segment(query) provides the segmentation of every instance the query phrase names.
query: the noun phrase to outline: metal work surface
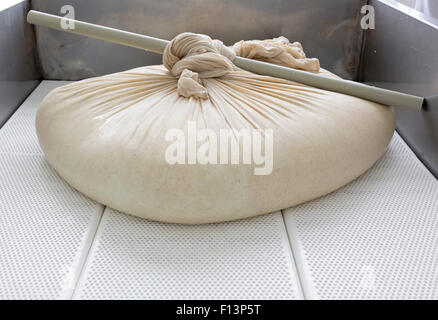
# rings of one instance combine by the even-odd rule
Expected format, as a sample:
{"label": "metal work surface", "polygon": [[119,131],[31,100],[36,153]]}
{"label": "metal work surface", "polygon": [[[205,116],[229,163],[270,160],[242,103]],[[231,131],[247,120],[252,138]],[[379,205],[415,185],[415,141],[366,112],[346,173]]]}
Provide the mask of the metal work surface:
{"label": "metal work surface", "polygon": [[[263,39],[285,36],[292,41],[300,41],[309,57],[318,57],[325,68],[347,79],[351,79],[356,76],[361,46],[362,32],[359,22],[361,6],[365,4],[367,0],[337,0],[333,1],[319,0],[298,0],[294,1],[282,0],[265,1],[261,0],[222,1],[210,0],[173,0],[169,1],[141,0],[132,1],[100,0],[87,1],[73,0],[67,3],[59,0],[32,0],[32,9],[62,16],[60,10],[63,5],[68,4],[74,6],[76,19],[170,40],[179,33],[187,31],[207,34],[214,38],[223,40],[225,44],[231,45],[240,40]],[[144,65],[161,64],[160,55],[52,30],[42,27],[36,27],[36,33],[39,53],[44,79],[75,80],[120,71]]]}
{"label": "metal work surface", "polygon": [[34,118],[37,107],[47,92],[67,82],[43,81],[0,131],[0,247],[2,251],[0,258],[0,298],[60,299],[127,298],[143,299],[190,298],[258,299],[379,298],[389,299],[400,298],[438,298],[438,235],[438,183],[396,133],[385,155],[369,171],[348,185],[324,197],[284,211],[249,219],[226,223],[192,226],[158,223],[122,214],[91,201],[67,185],[44,160],[34,130]]}
{"label": "metal work surface", "polygon": [[34,88],[39,84],[40,75],[37,66],[36,50],[33,30],[32,26],[27,24],[25,17],[29,9],[29,5],[28,1],[15,1],[0,4],[0,109],[0,128]]}
{"label": "metal work surface", "polygon": [[[376,18],[376,29],[367,31],[363,54],[362,73],[362,81],[381,87],[426,97],[438,95],[438,21],[424,15],[393,0],[373,0],[369,3],[375,6]],[[438,107],[433,108],[419,113],[400,108],[396,109],[397,130],[417,155],[433,174],[438,178]]]}

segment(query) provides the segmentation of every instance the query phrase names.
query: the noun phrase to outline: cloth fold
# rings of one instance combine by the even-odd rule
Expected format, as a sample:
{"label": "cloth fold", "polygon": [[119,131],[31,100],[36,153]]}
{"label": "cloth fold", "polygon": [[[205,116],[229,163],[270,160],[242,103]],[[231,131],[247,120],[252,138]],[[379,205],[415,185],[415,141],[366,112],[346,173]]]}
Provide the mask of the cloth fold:
{"label": "cloth fold", "polygon": [[203,84],[202,79],[220,77],[230,72],[238,69],[233,63],[234,57],[239,56],[312,72],[318,72],[320,68],[319,60],[316,58],[307,58],[302,46],[299,42],[292,43],[285,37],[263,40],[240,41],[229,47],[225,46],[220,40],[214,40],[206,35],[185,32],[178,35],[166,46],[163,56],[163,64],[170,72],[174,76],[178,78],[178,94],[187,98],[192,97],[204,99],[208,99],[208,92]]}

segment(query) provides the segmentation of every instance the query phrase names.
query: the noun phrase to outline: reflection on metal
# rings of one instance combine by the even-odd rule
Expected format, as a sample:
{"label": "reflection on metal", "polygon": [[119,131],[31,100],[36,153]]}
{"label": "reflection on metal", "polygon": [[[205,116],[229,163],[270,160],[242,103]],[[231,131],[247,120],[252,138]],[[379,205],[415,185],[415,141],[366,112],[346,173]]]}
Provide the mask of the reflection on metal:
{"label": "reflection on metal", "polygon": [[[360,25],[360,7],[368,2],[364,0],[338,0],[334,1],[318,0],[266,0],[173,0],[167,1],[145,0],[120,1],[116,0],[96,0],[90,1],[72,0],[67,3],[75,8],[76,19],[170,40],[180,32],[187,31],[207,34],[214,38],[223,40],[225,44],[230,45],[242,39],[265,39],[283,35],[294,41],[301,41],[308,56],[320,58],[322,66],[347,79],[356,78],[362,31]],[[110,73],[144,65],[161,64],[160,55],[52,30],[42,27],[37,27],[37,40],[43,75],[47,79],[75,80]],[[58,15],[65,1],[57,0],[32,0],[32,9]]]}
{"label": "reflection on metal", "polygon": [[[438,29],[430,18],[427,22],[418,17],[417,13],[407,7],[388,0],[371,0],[370,4],[374,5],[376,10],[376,30],[367,31],[363,55],[362,73],[361,79],[369,83],[389,89],[426,97],[438,95]],[[419,113],[402,110],[399,107],[396,111],[397,130],[417,155],[436,177],[438,175],[438,109],[436,108]]]}
{"label": "reflection on metal", "polygon": [[410,6],[409,7],[407,2],[406,4],[401,3],[397,0],[379,0],[382,2],[388,6],[389,6],[414,18],[437,29],[438,31],[438,20],[435,18],[425,14],[415,9],[414,10],[415,3],[414,3]]}
{"label": "reflection on metal", "polygon": [[26,14],[29,9],[29,5],[28,1],[17,1],[9,3],[12,5],[8,7],[4,6],[0,13],[0,54],[0,128],[10,116],[27,96],[36,86],[39,82],[40,76],[36,63],[36,50],[33,31],[31,26],[26,23]]}

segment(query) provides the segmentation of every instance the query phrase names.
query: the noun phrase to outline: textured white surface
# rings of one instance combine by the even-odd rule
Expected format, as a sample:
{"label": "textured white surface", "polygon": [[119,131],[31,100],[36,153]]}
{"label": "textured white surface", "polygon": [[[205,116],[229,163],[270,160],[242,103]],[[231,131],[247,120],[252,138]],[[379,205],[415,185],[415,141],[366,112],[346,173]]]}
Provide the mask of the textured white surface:
{"label": "textured white surface", "polygon": [[68,81],[43,81],[32,93],[6,123],[0,129],[0,153],[27,154],[43,154],[38,142],[35,130],[35,116],[37,108],[44,97],[52,90],[62,85],[69,83]]}
{"label": "textured white surface", "polygon": [[438,299],[438,182],[415,156],[399,136],[395,134],[385,155],[368,172],[352,183],[324,197],[284,211],[286,223],[306,298],[323,299]]}
{"label": "textured white surface", "polygon": [[71,297],[75,285],[102,213],[103,207],[80,194],[67,185],[48,165],[40,151],[34,131],[34,117],[37,106],[47,92],[62,83],[46,82],[39,86],[0,131],[0,299],[66,299]]}
{"label": "textured white surface", "polygon": [[226,223],[203,225],[179,225],[154,222],[122,214],[107,208],[103,217],[80,282],[74,297],[78,299],[263,299],[293,299],[302,298],[281,213],[275,213],[254,218]]}

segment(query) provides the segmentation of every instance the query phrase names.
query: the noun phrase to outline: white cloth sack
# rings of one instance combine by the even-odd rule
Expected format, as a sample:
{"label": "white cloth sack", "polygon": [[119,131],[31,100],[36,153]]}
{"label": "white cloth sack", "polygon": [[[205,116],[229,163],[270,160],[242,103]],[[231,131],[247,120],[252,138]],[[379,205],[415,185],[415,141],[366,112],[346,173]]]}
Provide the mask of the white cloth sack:
{"label": "white cloth sack", "polygon": [[[290,43],[284,38],[265,41],[242,42],[228,48],[206,36],[185,33],[175,38],[166,49],[163,65],[149,66],[80,81],[55,89],[44,99],[37,113],[36,127],[39,140],[48,162],[72,186],[89,197],[108,206],[129,214],[160,221],[180,223],[205,223],[238,219],[267,213],[293,206],[326,194],[348,183],[366,171],[382,155],[394,132],[394,113],[392,108],[350,96],[318,89],[294,82],[255,74],[237,68],[229,61],[235,54],[316,72],[331,78],[335,75],[319,68],[318,59],[307,59],[299,43]],[[209,128],[209,134],[195,146],[209,144],[213,136],[220,137],[220,130],[237,133],[243,130],[264,133],[272,129],[273,135],[271,173],[256,174],[254,169],[264,167],[257,162],[233,164],[188,163],[193,146],[188,141],[189,127],[200,129]],[[169,133],[182,132],[187,139],[180,150],[184,151],[183,163],[170,164],[166,156],[175,141],[169,141]],[[241,159],[246,149],[241,138],[238,145]],[[266,148],[266,136],[261,135],[261,147]]]}

